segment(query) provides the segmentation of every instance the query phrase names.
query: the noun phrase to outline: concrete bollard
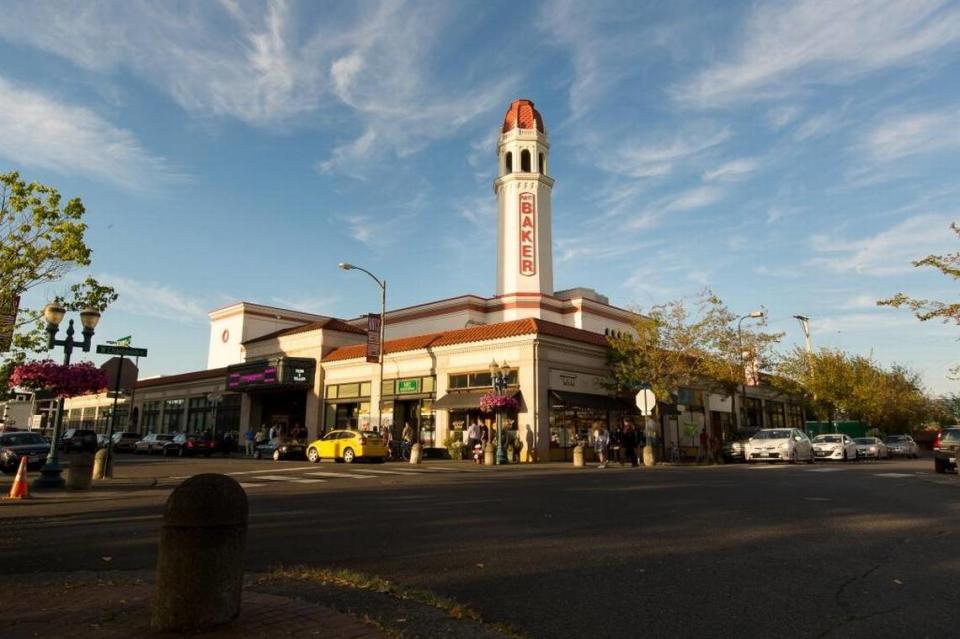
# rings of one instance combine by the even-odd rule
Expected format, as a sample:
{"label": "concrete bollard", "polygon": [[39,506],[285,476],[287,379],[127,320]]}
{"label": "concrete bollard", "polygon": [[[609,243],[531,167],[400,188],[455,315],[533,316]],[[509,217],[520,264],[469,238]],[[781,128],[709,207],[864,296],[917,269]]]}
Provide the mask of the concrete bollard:
{"label": "concrete bollard", "polygon": [[492,443],[488,442],[484,447],[484,465],[490,466],[494,465],[495,461],[495,450]]}
{"label": "concrete bollard", "polygon": [[584,447],[581,445],[576,445],[573,450],[573,467],[584,467]]}
{"label": "concrete bollard", "polygon": [[201,474],[188,479],[175,489],[167,500],[161,532],[157,564],[156,587],[151,623],[154,630],[182,632],[199,631],[229,622],[237,617],[240,611],[244,556],[248,515],[247,494],[234,479],[218,474]]}
{"label": "concrete bollard", "polygon": [[108,465],[107,462],[107,448],[99,449],[94,458],[92,478],[99,480],[103,479],[112,478],[113,472],[112,463]]}
{"label": "concrete bollard", "polygon": [[422,457],[422,445],[419,443],[415,443],[411,448],[409,463],[412,464],[420,464]]}
{"label": "concrete bollard", "polygon": [[651,467],[655,465],[656,461],[655,450],[653,446],[648,444],[643,447],[643,464],[647,467]]}
{"label": "concrete bollard", "polygon": [[67,473],[66,488],[73,490],[89,490],[92,482],[92,471],[94,463],[94,459],[93,455],[87,452],[81,452],[71,456]]}

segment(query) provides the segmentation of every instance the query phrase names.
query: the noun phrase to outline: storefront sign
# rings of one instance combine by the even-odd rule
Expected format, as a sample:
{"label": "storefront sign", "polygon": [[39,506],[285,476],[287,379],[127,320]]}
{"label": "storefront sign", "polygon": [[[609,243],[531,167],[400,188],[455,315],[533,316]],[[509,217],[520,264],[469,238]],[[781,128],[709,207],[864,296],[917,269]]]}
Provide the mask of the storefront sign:
{"label": "storefront sign", "polygon": [[412,379],[401,379],[397,381],[397,394],[410,393],[415,393],[419,392],[420,384],[420,378],[414,378]]}
{"label": "storefront sign", "polygon": [[380,341],[381,319],[380,314],[368,314],[366,354],[366,361],[370,363],[375,363],[380,361]]}
{"label": "storefront sign", "polygon": [[10,298],[4,297],[0,297],[0,352],[5,352],[10,348],[12,341],[20,299],[19,295]]}
{"label": "storefront sign", "polygon": [[272,387],[306,387],[312,385],[316,366],[315,361],[308,358],[280,358],[271,360],[234,365],[227,368],[226,389],[237,391],[264,389]]}
{"label": "storefront sign", "polygon": [[607,380],[601,376],[563,370],[553,369],[550,373],[550,388],[554,390],[562,390],[576,392],[605,395],[609,394]]}
{"label": "storefront sign", "polygon": [[519,193],[519,274],[527,276],[536,275],[536,207],[535,196],[532,192]]}
{"label": "storefront sign", "polygon": [[265,365],[257,369],[246,372],[237,371],[229,374],[227,382],[227,388],[233,390],[241,390],[246,388],[277,384],[278,380],[277,375],[277,366]]}

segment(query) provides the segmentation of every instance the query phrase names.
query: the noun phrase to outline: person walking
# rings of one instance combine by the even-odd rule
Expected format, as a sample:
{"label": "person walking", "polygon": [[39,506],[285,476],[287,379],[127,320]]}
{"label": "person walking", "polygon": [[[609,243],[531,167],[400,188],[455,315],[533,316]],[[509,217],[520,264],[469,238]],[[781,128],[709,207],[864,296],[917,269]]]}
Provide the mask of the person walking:
{"label": "person walking", "polygon": [[702,463],[709,463],[709,445],[708,441],[709,439],[706,430],[704,426],[699,435],[699,461]]}
{"label": "person walking", "polygon": [[245,456],[251,457],[253,455],[255,435],[253,428],[249,426],[244,435]]}
{"label": "person walking", "polygon": [[591,437],[598,462],[597,468],[606,468],[607,456],[607,452],[610,441],[610,434],[605,425],[601,421],[596,421],[591,432]]}
{"label": "person walking", "polygon": [[469,452],[472,454],[474,449],[480,440],[480,428],[475,418],[473,419],[467,430],[467,437],[468,439],[467,444]]}
{"label": "person walking", "polygon": [[259,446],[267,442],[268,436],[268,432],[264,423],[260,428],[255,435],[254,439],[255,443],[255,447]]}
{"label": "person walking", "polygon": [[625,418],[623,422],[621,440],[622,449],[625,459],[629,461],[632,467],[638,467],[637,446],[637,434],[630,420]]}
{"label": "person walking", "polygon": [[413,444],[414,432],[411,424],[407,421],[405,424],[401,434],[403,449],[403,457],[405,460],[410,458],[410,452]]}
{"label": "person walking", "polygon": [[271,443],[275,443],[279,436],[279,430],[278,425],[274,423],[271,427],[269,433],[269,439]]}

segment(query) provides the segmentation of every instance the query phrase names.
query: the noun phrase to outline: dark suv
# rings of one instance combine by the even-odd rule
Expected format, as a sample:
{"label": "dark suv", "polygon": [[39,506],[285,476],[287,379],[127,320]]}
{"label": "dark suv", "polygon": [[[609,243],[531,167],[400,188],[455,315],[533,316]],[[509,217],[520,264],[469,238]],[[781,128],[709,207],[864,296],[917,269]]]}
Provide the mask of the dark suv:
{"label": "dark suv", "polygon": [[70,428],[65,431],[61,439],[61,447],[64,452],[83,451],[94,453],[98,450],[98,444],[97,433],[93,430],[80,429]]}
{"label": "dark suv", "polygon": [[933,447],[935,472],[940,473],[944,473],[950,469],[958,470],[958,456],[960,456],[960,426],[944,428],[937,436]]}

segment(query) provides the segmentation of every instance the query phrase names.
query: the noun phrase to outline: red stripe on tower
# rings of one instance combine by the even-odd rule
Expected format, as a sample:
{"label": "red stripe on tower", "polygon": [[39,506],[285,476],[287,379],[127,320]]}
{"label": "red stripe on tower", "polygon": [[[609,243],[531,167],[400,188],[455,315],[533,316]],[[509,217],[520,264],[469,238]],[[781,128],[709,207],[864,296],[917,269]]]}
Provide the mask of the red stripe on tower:
{"label": "red stripe on tower", "polygon": [[521,275],[531,276],[536,274],[536,202],[534,193],[525,192],[519,194],[519,271]]}

